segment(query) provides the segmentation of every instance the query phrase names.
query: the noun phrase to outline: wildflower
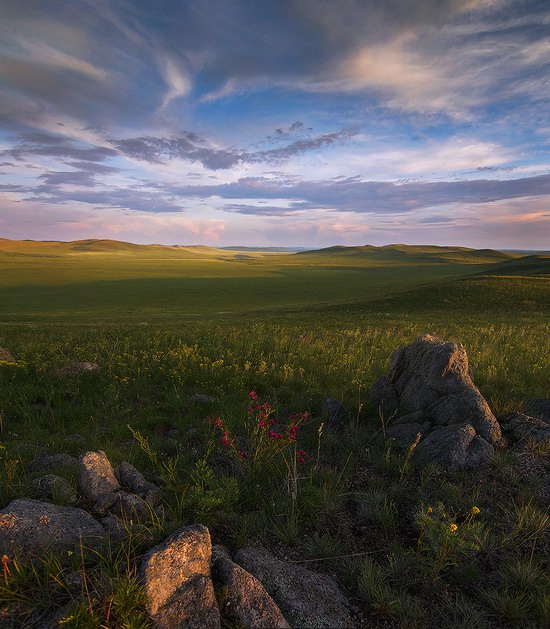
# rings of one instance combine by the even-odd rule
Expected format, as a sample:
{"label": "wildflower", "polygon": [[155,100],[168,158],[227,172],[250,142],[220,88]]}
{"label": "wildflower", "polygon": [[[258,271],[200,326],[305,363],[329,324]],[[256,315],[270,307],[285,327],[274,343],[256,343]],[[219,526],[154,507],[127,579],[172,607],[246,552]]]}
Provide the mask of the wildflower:
{"label": "wildflower", "polygon": [[452,533],[456,532],[458,529],[458,525],[454,523],[450,523],[448,527],[448,530]]}
{"label": "wildflower", "polygon": [[222,427],[223,429],[223,423],[221,419],[219,418],[217,418],[213,420],[213,425],[221,429]]}
{"label": "wildflower", "polygon": [[472,506],[472,507],[470,510],[470,515],[474,516],[480,513],[480,509],[476,506]]}
{"label": "wildflower", "polygon": [[249,391],[248,394],[249,399],[253,401],[257,401],[257,393],[253,391]]}
{"label": "wildflower", "polygon": [[220,442],[223,446],[228,447],[231,445],[231,441],[229,437],[229,433],[230,432],[226,431],[223,433],[223,437],[220,440]]}
{"label": "wildflower", "polygon": [[239,456],[244,459],[247,458],[247,454],[244,450],[240,450],[239,452]]}
{"label": "wildflower", "polygon": [[272,430],[270,431],[269,431],[268,435],[271,440],[278,440],[283,438],[283,436],[282,434]]}
{"label": "wildflower", "polygon": [[11,572],[8,565],[10,561],[9,557],[5,554],[2,557],[1,561],[3,566],[4,573],[4,577],[11,576]]}
{"label": "wildflower", "polygon": [[427,511],[427,513],[431,513],[433,512],[433,508],[430,506],[428,506]]}
{"label": "wildflower", "polygon": [[299,429],[299,424],[293,424],[289,426],[288,431],[288,437],[290,441],[296,441],[297,435],[297,433]]}
{"label": "wildflower", "polygon": [[299,461],[301,464],[305,464],[306,462],[306,458],[308,454],[305,450],[300,450],[298,453]]}

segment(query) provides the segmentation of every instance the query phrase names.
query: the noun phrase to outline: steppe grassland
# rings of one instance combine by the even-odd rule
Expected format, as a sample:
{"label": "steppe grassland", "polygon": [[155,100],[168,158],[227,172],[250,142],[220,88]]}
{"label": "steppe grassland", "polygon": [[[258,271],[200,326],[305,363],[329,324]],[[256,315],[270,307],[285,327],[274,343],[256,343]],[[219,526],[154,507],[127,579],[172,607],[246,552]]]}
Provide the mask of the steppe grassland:
{"label": "steppe grassland", "polygon": [[[284,257],[238,261],[206,260],[184,265],[191,275],[210,271],[217,283],[216,299],[197,293],[194,301],[174,294],[173,287],[188,288],[190,278],[179,275],[164,293],[166,302],[124,288],[124,278],[150,273],[152,288],[163,265],[129,258],[116,272],[112,255],[85,254],[96,263],[80,263],[83,299],[73,299],[71,282],[56,296],[38,292],[36,313],[28,301],[3,303],[4,321],[0,328],[0,346],[10,348],[18,362],[0,367],[2,466],[1,503],[35,492],[26,466],[40,449],[76,454],[83,449],[104,449],[115,464],[127,459],[162,486],[170,518],[148,524],[146,542],[139,536],[128,546],[126,560],[173,528],[198,520],[210,525],[215,539],[236,546],[256,540],[302,559],[319,559],[315,569],[331,568],[370,620],[382,619],[400,626],[441,626],[432,601],[445,601],[441,613],[459,626],[545,625],[549,613],[547,573],[548,517],[538,496],[538,479],[519,476],[513,454],[500,454],[487,477],[432,470],[416,473],[406,465],[406,456],[383,440],[384,418],[369,404],[367,387],[388,368],[393,351],[426,331],[465,344],[476,382],[497,413],[521,408],[525,397],[548,397],[550,338],[547,314],[550,310],[549,278],[543,273],[529,276],[467,275],[481,266],[385,263],[386,283],[376,283],[368,271],[381,263],[354,262],[352,272],[364,282],[358,289],[340,261],[320,257],[314,269],[293,263],[294,276],[285,275]],[[301,430],[298,444],[308,452],[308,463],[299,471],[299,494],[293,500],[288,491],[290,447],[253,471],[227,456],[211,420],[220,417],[233,435],[244,435],[249,390],[275,405],[282,432],[291,413],[310,411],[313,417]],[[131,574],[128,587],[117,586],[111,575],[119,569],[120,555],[107,565],[90,560],[87,570],[101,586],[82,609],[75,601],[76,626],[105,620],[107,611],[119,605],[119,619],[147,627],[139,589]],[[66,599],[45,585],[57,576],[55,564],[36,576],[23,571],[5,584],[2,594],[25,608],[54,608]],[[342,400],[351,411],[347,435],[342,436],[321,425],[319,408],[328,395]],[[12,284],[29,300],[38,282],[52,281],[56,262],[29,263],[24,280],[12,271]],[[79,360],[94,361],[102,368],[96,376],[58,379],[50,368]],[[247,264],[258,276],[243,288],[227,268],[245,275],[239,264]],[[203,407],[188,403],[188,395],[199,392],[215,396],[217,401]],[[125,275],[112,293],[102,293],[102,283],[122,268]],[[332,294],[319,279],[330,265],[336,278]],[[363,532],[348,529],[350,513]],[[66,272],[72,282],[79,273],[71,264]],[[231,309],[257,311],[237,314],[214,314]],[[65,440],[76,433],[83,435],[83,444]],[[173,428],[180,431],[177,439],[166,437]],[[74,483],[70,470],[59,470]],[[434,281],[461,275],[462,280]],[[475,505],[482,513],[469,514]],[[309,294],[300,290],[309,282]]]}

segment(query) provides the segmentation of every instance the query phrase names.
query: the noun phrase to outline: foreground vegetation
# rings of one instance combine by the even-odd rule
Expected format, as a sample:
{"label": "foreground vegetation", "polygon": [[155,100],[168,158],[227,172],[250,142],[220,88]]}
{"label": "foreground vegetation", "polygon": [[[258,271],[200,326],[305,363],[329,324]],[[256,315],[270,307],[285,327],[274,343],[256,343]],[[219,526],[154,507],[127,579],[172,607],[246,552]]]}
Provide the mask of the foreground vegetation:
{"label": "foreground vegetation", "polygon": [[[105,556],[90,552],[70,558],[72,572],[51,556],[32,568],[7,558],[0,573],[1,614],[16,614],[23,626],[37,626],[58,609],[67,626],[146,627],[148,623],[135,567],[141,552],[174,529],[198,521],[210,526],[214,540],[234,548],[259,541],[281,556],[335,576],[357,608],[357,626],[433,627],[547,627],[550,621],[548,452],[525,443],[499,453],[491,468],[454,473],[433,467],[413,470],[407,455],[384,437],[390,419],[371,406],[367,388],[388,366],[393,351],[426,331],[465,344],[476,383],[497,414],[522,409],[527,398],[549,398],[550,293],[544,258],[530,271],[521,260],[500,260],[508,271],[497,273],[487,264],[452,262],[454,273],[438,261],[429,276],[420,274],[417,262],[394,267],[400,283],[369,291],[367,278],[362,286],[370,298],[360,300],[333,256],[327,257],[322,268],[333,265],[344,302],[322,295],[324,288],[302,269],[314,297],[305,309],[291,301],[276,302],[290,284],[268,284],[263,300],[268,312],[201,316],[177,316],[155,300],[118,324],[110,322],[114,312],[90,293],[86,308],[40,298],[46,317],[26,310],[33,298],[29,289],[19,311],[17,302],[3,303],[0,346],[9,348],[17,360],[0,364],[0,508],[16,497],[37,495],[28,464],[41,452],[78,454],[88,449],[103,449],[114,464],[127,460],[162,487],[164,508]],[[342,427],[330,426],[319,410],[326,397],[340,399],[349,411]],[[58,378],[54,368],[82,360],[98,363],[100,372]],[[241,303],[258,303],[252,287],[226,308],[217,303],[214,311],[241,309]],[[188,399],[196,392],[214,397],[206,405]],[[73,470],[61,469],[56,471],[76,484]],[[12,280],[11,290],[24,291],[25,282]],[[69,579],[76,572],[82,576],[76,589]],[[67,319],[50,318],[65,308]],[[442,278],[461,275],[461,280],[433,281]],[[394,268],[385,255],[385,270]]]}

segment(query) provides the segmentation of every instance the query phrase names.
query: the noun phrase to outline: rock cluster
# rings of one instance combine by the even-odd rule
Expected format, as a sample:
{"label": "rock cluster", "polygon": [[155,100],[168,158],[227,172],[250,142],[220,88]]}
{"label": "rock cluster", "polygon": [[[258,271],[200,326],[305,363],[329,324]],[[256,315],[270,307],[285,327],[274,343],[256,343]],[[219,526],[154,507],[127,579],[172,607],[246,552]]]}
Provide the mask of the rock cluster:
{"label": "rock cluster", "polygon": [[125,461],[118,467],[118,479],[104,451],[85,452],[78,460],[66,454],[47,455],[36,458],[29,466],[31,472],[42,472],[64,467],[78,468],[78,485],[84,509],[71,506],[79,499],[73,486],[63,477],[50,473],[41,476],[34,481],[37,493],[43,498],[63,502],[63,506],[44,501],[24,498],[15,500],[0,512],[0,554],[32,560],[49,548],[56,550],[75,550],[81,546],[88,547],[95,546],[115,530],[119,534],[138,521],[146,519],[160,500],[160,489],[145,479],[137,469]]}
{"label": "rock cluster", "polygon": [[172,627],[211,628],[222,627],[222,618],[233,625],[259,628],[287,629],[291,627],[348,628],[355,626],[350,613],[350,605],[331,578],[278,559],[261,547],[240,548],[232,559],[227,549],[216,545],[213,550],[208,529],[201,525],[193,525],[176,532],[161,544],[148,552],[141,565],[141,574],[146,591],[147,609],[156,627],[163,629]]}

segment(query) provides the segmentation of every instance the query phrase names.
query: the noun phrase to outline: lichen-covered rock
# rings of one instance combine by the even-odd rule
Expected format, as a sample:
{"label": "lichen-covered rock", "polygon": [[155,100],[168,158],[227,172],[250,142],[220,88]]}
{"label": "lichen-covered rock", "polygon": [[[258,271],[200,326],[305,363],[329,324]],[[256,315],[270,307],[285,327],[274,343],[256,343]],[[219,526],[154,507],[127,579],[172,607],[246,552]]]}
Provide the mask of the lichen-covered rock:
{"label": "lichen-covered rock", "polygon": [[498,418],[499,422],[506,435],[514,442],[525,441],[529,440],[535,443],[543,445],[550,444],[550,423],[540,419],[517,412],[512,412]]}
{"label": "lichen-covered rock", "polygon": [[455,424],[434,429],[430,434],[417,445],[412,454],[410,461],[414,464],[436,463],[447,469],[455,469],[463,467],[470,468],[489,463],[494,453],[493,446],[476,433],[475,429],[470,424]]}
{"label": "lichen-covered rock", "polygon": [[92,501],[96,502],[104,495],[119,491],[120,487],[115,475],[112,467],[104,451],[90,451],[81,456],[79,462],[79,485],[85,498]]}
{"label": "lichen-covered rock", "polygon": [[216,628],[222,625],[210,573],[212,549],[209,531],[202,525],[193,525],[176,532],[160,545],[155,547],[145,555],[140,570],[145,589],[147,611],[158,629],[171,629],[175,627],[183,627],[190,629]]}
{"label": "lichen-covered rock", "polygon": [[34,482],[39,494],[43,497],[67,504],[72,504],[76,502],[77,498],[75,490],[65,478],[53,474],[49,474],[36,479]]}
{"label": "lichen-covered rock", "polygon": [[351,628],[356,626],[351,616],[349,603],[343,595],[334,580],[327,576],[315,573],[301,566],[279,560],[261,547],[245,547],[235,553],[235,561],[260,581],[279,607],[284,616],[293,627],[315,627],[321,629]]}
{"label": "lichen-covered rock", "polygon": [[252,575],[243,568],[231,560],[228,552],[220,546],[214,546],[213,551],[212,570],[214,581],[221,590],[224,604],[223,613],[232,623],[252,629],[270,629],[274,628],[289,629],[291,628],[276,604],[260,582]]}
{"label": "lichen-covered rock", "polygon": [[4,509],[0,511],[0,554],[5,554],[9,557],[17,556],[26,559],[38,558],[46,551],[75,551],[82,545],[86,547],[95,547],[105,539],[105,531],[91,515],[79,508],[54,505],[50,503],[31,499],[18,499],[13,501]]}
{"label": "lichen-covered rock", "polygon": [[78,460],[74,457],[64,453],[58,453],[60,454],[45,455],[39,456],[29,463],[28,468],[30,472],[47,471],[63,467],[73,467],[75,470],[78,464]]}

